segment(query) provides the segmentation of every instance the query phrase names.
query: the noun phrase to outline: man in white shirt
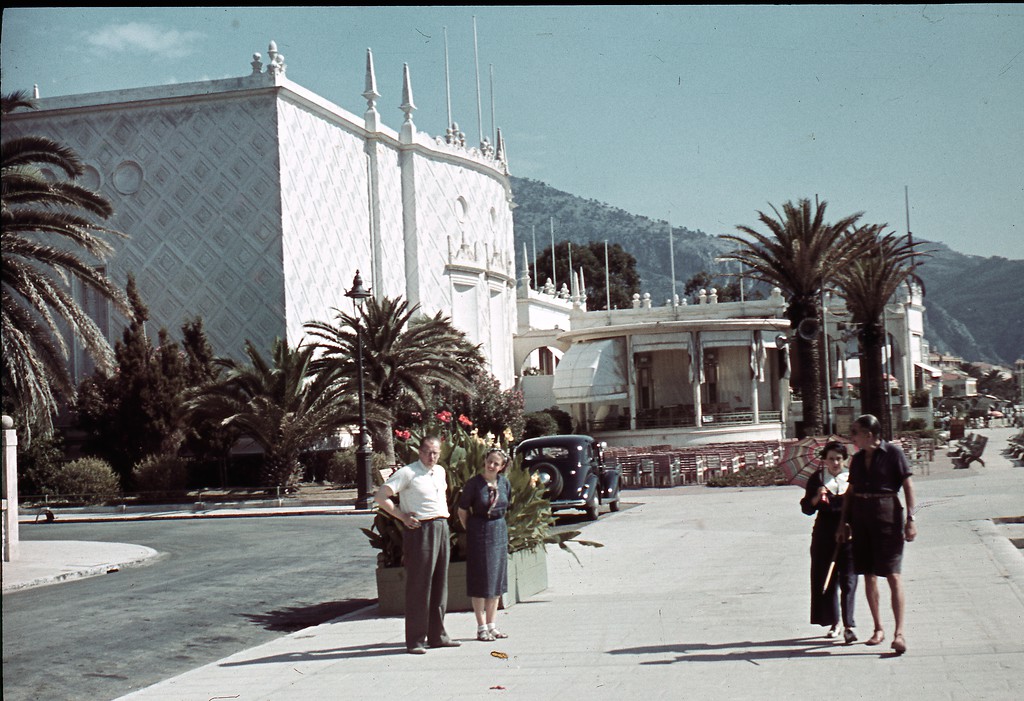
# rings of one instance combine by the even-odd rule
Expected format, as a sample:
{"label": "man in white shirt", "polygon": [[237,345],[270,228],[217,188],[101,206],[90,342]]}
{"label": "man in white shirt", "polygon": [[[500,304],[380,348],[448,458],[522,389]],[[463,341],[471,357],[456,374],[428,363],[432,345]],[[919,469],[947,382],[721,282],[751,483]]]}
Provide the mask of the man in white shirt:
{"label": "man in white shirt", "polygon": [[[376,492],[375,501],[381,510],[399,520],[406,529],[403,539],[403,562],[406,572],[405,629],[407,651],[411,654],[425,654],[426,647],[459,647],[460,643],[450,638],[444,628],[444,616],[446,611],[449,544],[447,485],[445,469],[438,464],[441,442],[435,435],[423,438],[419,448],[419,460],[396,470]],[[400,494],[400,507],[391,499]]]}

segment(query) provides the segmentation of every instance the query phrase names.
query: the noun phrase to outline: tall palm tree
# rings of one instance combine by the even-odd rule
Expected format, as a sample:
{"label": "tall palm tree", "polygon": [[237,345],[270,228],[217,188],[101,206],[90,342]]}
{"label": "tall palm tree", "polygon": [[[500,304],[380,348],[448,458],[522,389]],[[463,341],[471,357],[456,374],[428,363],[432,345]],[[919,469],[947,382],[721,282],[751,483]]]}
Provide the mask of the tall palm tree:
{"label": "tall palm tree", "polygon": [[[107,339],[74,297],[69,285],[74,278],[127,311],[125,296],[98,267],[114,247],[102,236],[125,237],[120,233],[97,223],[113,214],[111,203],[102,195],[72,181],[85,171],[75,151],[46,137],[24,136],[2,142],[2,208],[2,359],[2,383],[5,410],[14,411],[27,431],[34,427],[48,434],[61,397],[74,398],[74,386],[66,363],[69,353],[65,335],[69,329],[100,367],[109,368],[113,356]],[[22,91],[2,96],[2,113],[34,105]],[[61,171],[67,179],[48,179],[43,167]]]}
{"label": "tall palm tree", "polygon": [[433,384],[463,393],[471,393],[474,373],[485,364],[479,347],[470,343],[464,333],[454,327],[449,318],[439,313],[433,317],[418,316],[419,307],[399,298],[378,300],[370,298],[357,317],[337,310],[337,324],[312,320],[304,325],[323,354],[316,362],[316,368],[334,367],[345,378],[349,387],[354,388],[358,382],[356,322],[362,328],[364,380],[367,405],[380,409],[383,420],[369,421],[376,445],[386,453],[390,461],[394,461],[394,444],[393,425],[395,413],[402,403],[424,409],[429,402]]}
{"label": "tall palm tree", "polygon": [[802,435],[819,435],[824,431],[822,406],[824,387],[820,336],[821,293],[826,280],[838,270],[865,244],[849,236],[849,231],[863,213],[847,216],[832,224],[824,223],[826,201],[813,206],[807,198],[783,204],[781,215],[773,205],[774,218],[758,211],[759,220],[768,230],[767,235],[745,225],[736,228],[754,240],[735,235],[722,235],[723,239],[736,243],[739,247],[724,257],[744,263],[751,277],[779,287],[788,300],[786,315],[794,330],[803,331],[793,335],[799,372],[798,383],[802,400],[804,417]]}
{"label": "tall palm tree", "polygon": [[862,242],[865,251],[837,271],[834,280],[840,293],[844,298],[853,323],[859,325],[859,350],[861,377],[861,404],[863,412],[874,414],[882,423],[884,436],[892,438],[889,383],[883,371],[883,349],[887,342],[884,321],[885,307],[901,285],[911,283],[921,284],[915,272],[927,252],[918,250],[910,235],[897,236],[893,233],[881,235],[885,225],[868,225],[857,228],[852,237]]}
{"label": "tall palm tree", "polygon": [[339,383],[337,369],[326,368],[314,374],[311,369],[314,347],[307,345],[291,350],[285,341],[279,338],[274,341],[269,363],[250,341],[245,342],[249,365],[227,358],[220,358],[216,361],[225,371],[220,377],[193,391],[186,403],[186,413],[196,422],[215,419],[225,428],[234,429],[256,441],[264,450],[263,484],[267,487],[295,487],[301,478],[300,454],[317,441],[328,437],[340,428],[355,422],[358,416],[358,408],[354,400]]}

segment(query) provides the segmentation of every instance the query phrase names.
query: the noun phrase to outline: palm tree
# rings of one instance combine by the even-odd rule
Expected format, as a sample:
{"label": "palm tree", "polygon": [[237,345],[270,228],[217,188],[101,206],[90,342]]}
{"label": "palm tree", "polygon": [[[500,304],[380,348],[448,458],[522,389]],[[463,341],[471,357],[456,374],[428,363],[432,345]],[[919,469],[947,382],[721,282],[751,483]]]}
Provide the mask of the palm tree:
{"label": "palm tree", "polygon": [[337,310],[337,325],[316,321],[306,323],[305,328],[317,341],[315,345],[323,353],[316,363],[317,368],[335,367],[350,388],[358,382],[356,322],[362,328],[364,381],[367,406],[377,407],[384,420],[369,420],[376,445],[394,462],[394,444],[393,423],[396,410],[403,404],[421,409],[427,406],[435,385],[468,394],[473,390],[472,377],[485,363],[478,347],[470,343],[464,333],[454,327],[449,318],[439,313],[433,317],[418,317],[419,305],[412,306],[401,298],[377,300],[370,298],[357,317]]}
{"label": "palm tree", "polygon": [[724,257],[744,263],[751,277],[779,287],[788,300],[786,315],[794,329],[799,331],[794,337],[804,418],[802,435],[820,435],[823,431],[822,403],[824,394],[820,337],[821,293],[826,280],[865,244],[847,235],[862,213],[857,213],[828,225],[824,220],[826,201],[813,207],[807,198],[795,202],[784,203],[782,214],[773,206],[774,218],[758,211],[759,221],[768,228],[769,234],[763,234],[750,227],[738,226],[738,230],[751,237],[752,241],[734,234],[720,237],[741,246]]}
{"label": "palm tree", "polygon": [[[69,350],[64,335],[69,329],[101,368],[109,368],[113,357],[106,337],[74,298],[69,284],[74,278],[127,311],[125,296],[97,267],[114,248],[99,235],[125,236],[96,223],[113,215],[113,207],[105,197],[72,181],[85,171],[79,158],[71,149],[45,137],[23,136],[2,142],[2,235],[2,382],[5,410],[16,412],[28,436],[32,427],[49,434],[60,398],[73,399],[75,390],[67,365]],[[2,97],[3,114],[34,104],[21,91]],[[43,167],[61,171],[67,179],[57,180],[46,177]]]}
{"label": "palm tree", "polygon": [[229,358],[218,358],[215,362],[225,370],[222,376],[193,391],[186,403],[186,413],[195,422],[214,420],[227,429],[235,429],[258,443],[264,450],[263,486],[294,488],[301,478],[302,469],[298,459],[302,451],[347,425],[354,423],[358,417],[358,408],[353,398],[344,392],[336,369],[326,368],[314,374],[310,371],[314,348],[308,345],[291,350],[285,341],[279,338],[273,342],[270,363],[265,359],[250,341],[246,342],[246,351],[250,364],[246,365]]}
{"label": "palm tree", "polygon": [[851,237],[863,242],[864,252],[836,271],[834,280],[845,301],[853,323],[859,326],[859,348],[861,379],[861,404],[863,412],[874,414],[882,423],[884,436],[892,438],[889,383],[883,371],[883,348],[887,342],[884,321],[885,307],[901,285],[913,283],[921,284],[915,273],[919,258],[927,253],[918,250],[910,235],[898,237],[893,233],[880,235],[885,225],[867,225],[857,229]]}

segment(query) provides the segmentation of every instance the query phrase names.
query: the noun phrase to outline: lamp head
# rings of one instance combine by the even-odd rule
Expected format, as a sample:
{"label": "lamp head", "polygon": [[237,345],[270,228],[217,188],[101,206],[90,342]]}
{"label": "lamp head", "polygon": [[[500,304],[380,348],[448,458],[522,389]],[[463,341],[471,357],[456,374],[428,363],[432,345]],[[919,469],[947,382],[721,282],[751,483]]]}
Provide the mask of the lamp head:
{"label": "lamp head", "polygon": [[353,280],[352,289],[346,292],[344,296],[351,298],[357,305],[371,296],[371,291],[363,287],[363,282],[359,271],[357,270]]}

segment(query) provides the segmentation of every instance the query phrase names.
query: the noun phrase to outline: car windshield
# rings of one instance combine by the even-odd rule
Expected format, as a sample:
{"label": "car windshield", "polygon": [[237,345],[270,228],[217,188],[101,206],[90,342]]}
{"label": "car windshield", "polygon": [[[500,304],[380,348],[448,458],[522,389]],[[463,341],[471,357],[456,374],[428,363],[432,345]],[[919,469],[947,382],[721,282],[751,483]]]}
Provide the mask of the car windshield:
{"label": "car windshield", "polygon": [[535,448],[528,451],[524,454],[524,459],[528,460],[547,459],[564,459],[570,457],[570,452],[568,448],[561,446],[544,446],[546,447]]}

